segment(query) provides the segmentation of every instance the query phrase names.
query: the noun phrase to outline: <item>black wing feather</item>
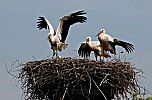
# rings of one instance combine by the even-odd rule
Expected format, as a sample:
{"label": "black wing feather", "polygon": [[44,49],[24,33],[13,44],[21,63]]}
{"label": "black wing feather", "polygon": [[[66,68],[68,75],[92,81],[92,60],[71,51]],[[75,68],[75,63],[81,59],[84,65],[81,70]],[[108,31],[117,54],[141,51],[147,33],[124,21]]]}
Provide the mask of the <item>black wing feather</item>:
{"label": "black wing feather", "polygon": [[122,47],[129,53],[131,53],[134,49],[134,45],[127,42],[122,41],[115,39],[114,40],[114,44]]}
{"label": "black wing feather", "polygon": [[44,29],[48,29],[48,25],[44,17],[40,17],[36,20],[38,20],[37,24],[37,28],[40,30],[44,28]]}
{"label": "black wing feather", "polygon": [[116,47],[115,49],[116,44],[113,42],[109,41],[110,46],[111,44],[112,50],[110,50],[110,54],[111,53],[116,55]]}
{"label": "black wing feather", "polygon": [[82,11],[78,11],[69,15],[73,16],[80,15],[82,15],[87,13],[83,11],[85,10],[80,10]]}
{"label": "black wing feather", "polygon": [[90,57],[91,51],[89,47],[86,43],[82,43],[79,49],[78,50],[79,57],[80,56],[84,58],[86,58]]}
{"label": "black wing feather", "polygon": [[64,43],[68,34],[69,29],[70,25],[68,21],[64,21],[63,23],[64,23],[62,27],[61,34],[61,42]]}
{"label": "black wing feather", "polygon": [[64,43],[66,39],[70,26],[71,25],[72,25],[79,22],[82,23],[86,22],[87,18],[84,16],[81,15],[86,14],[86,11],[85,13],[83,9],[82,11],[80,11],[73,13],[68,16],[64,16],[61,20],[63,20],[63,25],[61,30],[61,34],[60,32],[62,39],[61,37],[61,42],[63,42]]}

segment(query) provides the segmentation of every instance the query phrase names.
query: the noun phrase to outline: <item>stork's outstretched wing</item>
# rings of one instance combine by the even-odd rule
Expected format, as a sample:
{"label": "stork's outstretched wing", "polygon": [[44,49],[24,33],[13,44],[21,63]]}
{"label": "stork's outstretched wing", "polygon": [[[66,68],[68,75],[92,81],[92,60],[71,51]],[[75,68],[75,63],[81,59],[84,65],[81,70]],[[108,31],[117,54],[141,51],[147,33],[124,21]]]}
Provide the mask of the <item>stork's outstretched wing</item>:
{"label": "stork's outstretched wing", "polygon": [[134,49],[134,45],[127,42],[122,41],[115,39],[114,40],[114,44],[122,47],[129,53],[131,53]]}
{"label": "stork's outstretched wing", "polygon": [[40,30],[44,28],[44,29],[48,29],[49,27],[50,32],[52,35],[55,34],[55,31],[53,26],[48,20],[43,17],[39,17],[38,20],[37,24],[37,28]]}
{"label": "stork's outstretched wing", "polygon": [[78,50],[79,57],[80,56],[84,58],[90,57],[91,50],[89,46],[85,43],[82,43]]}
{"label": "stork's outstretched wing", "polygon": [[70,25],[72,25],[79,22],[82,23],[86,22],[87,18],[85,16],[81,16],[87,13],[83,11],[85,10],[82,10],[77,12],[67,15],[69,16],[64,16],[60,19],[57,31],[57,34],[61,36],[58,36],[61,38],[61,42],[63,42],[64,43],[68,34],[69,29]]}

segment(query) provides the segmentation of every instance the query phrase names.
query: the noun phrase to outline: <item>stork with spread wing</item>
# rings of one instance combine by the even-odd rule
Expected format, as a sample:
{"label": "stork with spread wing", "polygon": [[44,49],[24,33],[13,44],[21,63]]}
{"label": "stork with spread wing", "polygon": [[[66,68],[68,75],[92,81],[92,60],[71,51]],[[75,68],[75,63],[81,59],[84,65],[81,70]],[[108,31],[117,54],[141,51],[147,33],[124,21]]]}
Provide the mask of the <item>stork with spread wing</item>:
{"label": "stork with spread wing", "polygon": [[130,43],[120,40],[116,39],[105,33],[105,29],[101,29],[101,31],[97,34],[98,38],[98,39],[100,42],[100,43],[105,51],[111,51],[109,52],[116,55],[116,48],[115,47],[117,46],[115,45],[123,47],[128,53],[131,53],[134,49],[134,45]]}
{"label": "stork with spread wing", "polygon": [[112,57],[110,55],[103,51],[103,47],[101,46],[99,41],[91,41],[91,37],[87,37],[86,40],[86,42],[81,43],[80,48],[79,46],[78,52],[79,56],[84,57],[82,58],[86,58],[90,57],[91,50],[92,51],[93,51],[95,55],[96,60],[97,62],[97,56],[100,56],[100,60],[101,60],[101,56],[106,57],[104,58]]}
{"label": "stork with spread wing", "polygon": [[83,15],[87,13],[83,11],[85,10],[80,10],[82,11],[78,11],[70,14],[66,16],[61,17],[59,21],[59,24],[56,32],[52,24],[47,19],[43,17],[39,17],[37,24],[37,27],[39,30],[44,29],[49,29],[48,37],[49,43],[50,41],[51,48],[53,51],[53,58],[56,54],[56,57],[58,57],[58,51],[62,51],[63,49],[67,48],[68,44],[65,43],[66,37],[67,37],[70,26],[74,24],[80,22],[78,23],[82,23],[86,22],[87,18],[84,16]]}

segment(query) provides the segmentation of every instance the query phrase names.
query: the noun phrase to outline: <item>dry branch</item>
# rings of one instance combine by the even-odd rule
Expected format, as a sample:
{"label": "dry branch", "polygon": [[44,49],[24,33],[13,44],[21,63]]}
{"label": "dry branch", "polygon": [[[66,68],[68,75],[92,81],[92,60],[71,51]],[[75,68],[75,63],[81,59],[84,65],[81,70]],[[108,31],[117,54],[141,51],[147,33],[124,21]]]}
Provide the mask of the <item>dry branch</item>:
{"label": "dry branch", "polygon": [[133,68],[133,67],[130,62],[126,62],[119,60],[114,60],[110,62],[102,62],[91,60],[84,59],[68,58],[61,58],[59,59],[49,59],[37,61],[33,61],[20,65],[20,69],[19,79],[21,83],[24,94],[25,100],[79,100],[95,100],[96,97],[101,98],[101,100],[108,100],[114,97],[115,96],[118,98],[122,97],[127,98],[127,94],[130,94],[139,92],[139,87],[137,82],[136,81],[137,70]]}

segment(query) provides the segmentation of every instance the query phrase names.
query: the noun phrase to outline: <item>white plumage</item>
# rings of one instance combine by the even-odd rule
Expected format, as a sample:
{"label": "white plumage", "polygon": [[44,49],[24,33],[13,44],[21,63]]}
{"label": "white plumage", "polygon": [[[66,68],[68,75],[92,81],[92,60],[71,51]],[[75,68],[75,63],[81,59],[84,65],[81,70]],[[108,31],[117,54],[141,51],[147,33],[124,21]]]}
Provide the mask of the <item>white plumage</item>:
{"label": "white plumage", "polygon": [[122,47],[129,53],[133,51],[134,50],[134,46],[132,44],[119,40],[113,38],[109,35],[105,33],[105,29],[101,29],[101,31],[97,34],[98,38],[98,39],[100,42],[100,43],[105,51],[109,51],[113,54],[116,54],[116,51],[115,46],[117,45]]}
{"label": "white plumage", "polygon": [[72,13],[66,16],[61,17],[59,21],[59,24],[56,32],[52,24],[47,19],[43,17],[39,17],[38,21],[37,24],[38,22],[37,28],[40,30],[44,28],[45,29],[49,29],[48,38],[49,41],[51,45],[51,49],[53,50],[53,58],[56,53],[56,57],[58,57],[58,51],[62,51],[63,49],[67,48],[67,45],[69,45],[65,43],[66,37],[67,37],[70,26],[71,25],[72,25],[79,22],[82,23],[86,22],[87,18],[84,16],[81,15],[86,14],[86,11],[85,13],[83,9],[82,11],[77,11],[79,12]]}
{"label": "white plumage", "polygon": [[105,33],[105,29],[100,29],[102,30],[98,33],[99,35],[99,40],[102,41],[108,41],[115,42],[112,40],[114,40],[111,36]]}
{"label": "white plumage", "polygon": [[93,51],[95,55],[97,61],[97,56],[101,56],[100,57],[102,56],[107,58],[112,56],[109,55],[105,52],[103,50],[102,46],[101,46],[99,41],[91,41],[91,37],[87,37],[86,40],[86,42],[81,43],[81,47],[80,45],[78,52],[79,56],[86,58],[91,56],[90,55],[91,51]]}

